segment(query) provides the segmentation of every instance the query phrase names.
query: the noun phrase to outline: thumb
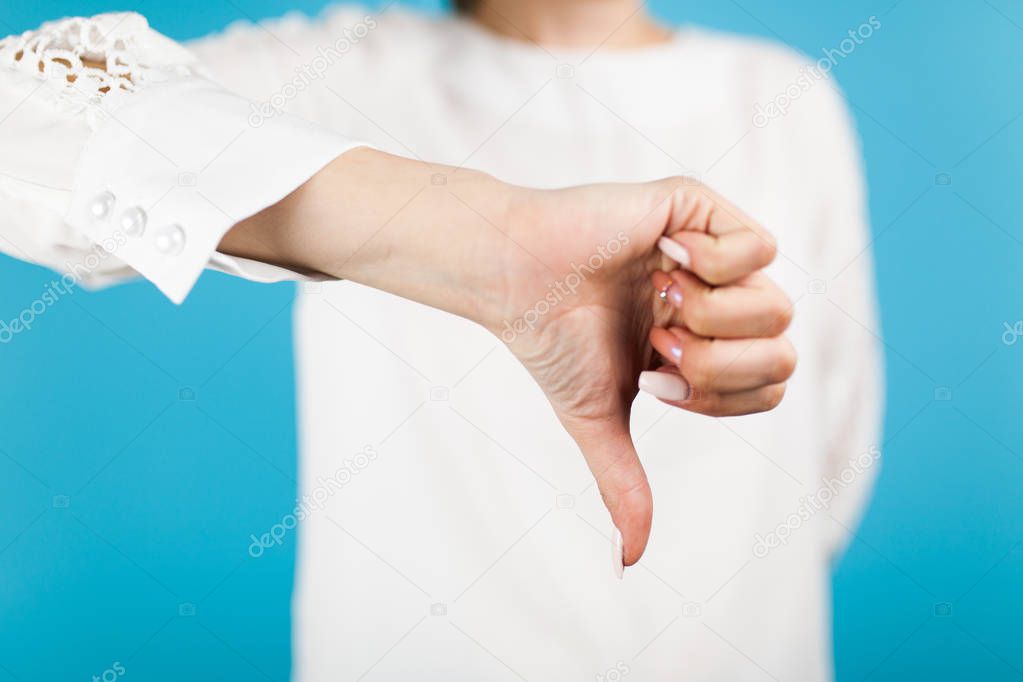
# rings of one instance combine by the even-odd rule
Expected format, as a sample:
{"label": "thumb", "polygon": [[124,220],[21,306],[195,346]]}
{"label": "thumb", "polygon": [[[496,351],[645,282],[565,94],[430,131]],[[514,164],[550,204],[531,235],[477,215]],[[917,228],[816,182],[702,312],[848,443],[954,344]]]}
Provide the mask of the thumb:
{"label": "thumb", "polygon": [[[622,559],[624,566],[630,566],[638,562],[646,547],[651,528],[653,507],[651,491],[646,474],[640,461],[629,431],[628,422],[617,421],[589,424],[584,433],[574,435],[578,444],[595,479],[604,503],[611,515],[613,524],[622,537]],[[618,560],[615,555],[616,571]]]}

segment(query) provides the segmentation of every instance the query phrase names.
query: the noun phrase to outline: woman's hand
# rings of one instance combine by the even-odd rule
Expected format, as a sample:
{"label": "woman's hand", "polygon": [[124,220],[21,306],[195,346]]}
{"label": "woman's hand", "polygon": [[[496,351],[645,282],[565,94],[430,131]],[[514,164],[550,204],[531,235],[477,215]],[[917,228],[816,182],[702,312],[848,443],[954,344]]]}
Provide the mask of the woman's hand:
{"label": "woman's hand", "polygon": [[501,337],[543,389],[561,422],[580,447],[620,534],[615,558],[618,568],[636,563],[645,549],[652,521],[652,494],[629,432],[631,406],[639,386],[678,408],[715,416],[742,414],[770,409],[778,403],[794,364],[793,348],[781,336],[789,322],[791,307],[783,294],[759,271],[774,258],[774,242],[764,229],[700,183],[676,178],[651,183],[587,186],[550,192],[511,186],[477,172],[411,161],[364,148],[347,152],[284,200],[235,226],[219,246],[227,253],[350,279],[475,320]]}
{"label": "woman's hand", "polygon": [[526,194],[511,212],[512,229],[504,267],[509,307],[500,323],[489,322],[544,389],[563,425],[580,446],[624,543],[624,564],[631,565],[642,556],[650,532],[652,505],[650,488],[629,433],[629,417],[638,386],[675,407],[712,416],[739,415],[771,409],[779,403],[796,361],[792,346],[782,335],[791,320],[791,302],[761,271],[775,256],[774,240],[760,226],[709,189],[692,181],[675,178],[641,185],[605,185]]}

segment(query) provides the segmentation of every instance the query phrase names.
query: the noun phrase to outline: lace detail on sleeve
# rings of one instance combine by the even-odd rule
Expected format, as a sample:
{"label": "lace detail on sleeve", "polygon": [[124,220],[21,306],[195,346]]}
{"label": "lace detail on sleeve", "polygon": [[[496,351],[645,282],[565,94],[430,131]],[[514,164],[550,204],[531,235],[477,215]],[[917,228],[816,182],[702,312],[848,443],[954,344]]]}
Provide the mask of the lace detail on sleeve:
{"label": "lace detail on sleeve", "polygon": [[194,58],[188,51],[150,28],[145,18],[135,13],[101,14],[90,18],[69,18],[43,24],[39,29],[0,39],[0,67],[22,72],[50,85],[59,102],[77,111],[109,104],[123,95],[134,92],[150,82],[163,80],[176,75],[193,75],[198,73]]}

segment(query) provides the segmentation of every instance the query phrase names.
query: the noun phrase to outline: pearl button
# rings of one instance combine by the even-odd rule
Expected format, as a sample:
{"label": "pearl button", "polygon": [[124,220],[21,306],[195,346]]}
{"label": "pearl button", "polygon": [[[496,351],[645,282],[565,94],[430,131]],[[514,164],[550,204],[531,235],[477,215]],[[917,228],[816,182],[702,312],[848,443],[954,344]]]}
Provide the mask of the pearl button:
{"label": "pearl button", "polygon": [[155,245],[158,251],[166,255],[177,255],[183,250],[186,240],[184,230],[177,224],[164,227],[155,237]]}
{"label": "pearl button", "polygon": [[147,216],[144,210],[138,207],[131,207],[124,212],[121,216],[120,223],[121,229],[128,235],[134,237],[140,236],[144,233],[147,221]]}
{"label": "pearl button", "polygon": [[98,219],[106,218],[110,213],[115,203],[116,199],[114,195],[108,191],[104,191],[96,196],[93,200],[90,207],[92,214]]}

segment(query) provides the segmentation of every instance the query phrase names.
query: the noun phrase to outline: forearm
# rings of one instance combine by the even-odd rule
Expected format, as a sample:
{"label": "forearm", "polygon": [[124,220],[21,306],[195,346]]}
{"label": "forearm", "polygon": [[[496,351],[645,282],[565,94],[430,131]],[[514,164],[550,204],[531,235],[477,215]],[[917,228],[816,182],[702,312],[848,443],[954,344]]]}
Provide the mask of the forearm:
{"label": "forearm", "polygon": [[219,246],[224,253],[317,272],[354,281],[463,316],[489,326],[504,303],[503,263],[508,243],[502,232],[521,190],[478,172],[422,163],[360,147],[341,156],[285,199],[233,227]]}

